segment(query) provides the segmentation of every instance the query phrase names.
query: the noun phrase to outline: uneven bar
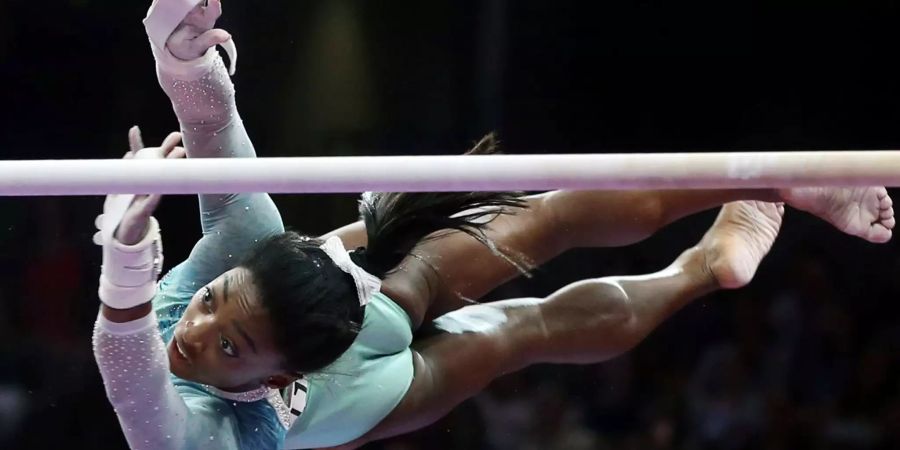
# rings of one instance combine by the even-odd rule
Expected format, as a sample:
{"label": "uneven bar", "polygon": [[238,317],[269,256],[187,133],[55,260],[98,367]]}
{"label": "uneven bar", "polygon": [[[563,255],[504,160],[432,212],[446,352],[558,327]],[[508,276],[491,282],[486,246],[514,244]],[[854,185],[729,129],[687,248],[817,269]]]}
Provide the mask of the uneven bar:
{"label": "uneven bar", "polygon": [[178,194],[256,192],[283,193],[357,193],[365,191],[489,191],[506,190],[537,191],[553,189],[611,189],[780,188],[806,186],[848,186],[871,185],[900,186],[900,151],[817,151],[813,152],[666,153],[636,154],[424,156],[368,157],[326,157],[159,160],[42,160],[0,161],[0,196],[49,196],[104,195],[108,193],[145,193]]}

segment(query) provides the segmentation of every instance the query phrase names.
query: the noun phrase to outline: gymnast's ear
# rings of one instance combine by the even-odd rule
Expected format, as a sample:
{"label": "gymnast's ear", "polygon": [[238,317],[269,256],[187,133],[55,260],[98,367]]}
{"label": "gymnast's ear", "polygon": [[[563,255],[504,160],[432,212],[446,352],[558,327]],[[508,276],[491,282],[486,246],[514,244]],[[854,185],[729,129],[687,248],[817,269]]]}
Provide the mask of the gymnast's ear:
{"label": "gymnast's ear", "polygon": [[273,375],[267,378],[264,383],[268,388],[273,389],[282,389],[288,386],[299,378],[295,375],[287,373]]}

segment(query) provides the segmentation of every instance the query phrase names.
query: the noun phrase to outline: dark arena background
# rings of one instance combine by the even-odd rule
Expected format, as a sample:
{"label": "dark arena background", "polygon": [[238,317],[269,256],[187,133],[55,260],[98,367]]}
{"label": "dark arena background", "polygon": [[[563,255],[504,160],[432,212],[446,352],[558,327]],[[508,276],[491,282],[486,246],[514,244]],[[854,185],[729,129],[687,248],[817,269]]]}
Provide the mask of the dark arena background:
{"label": "dark arena background", "polygon": [[[227,0],[221,26],[233,33],[241,55],[236,80],[240,110],[260,156],[455,154],[463,151],[483,134],[496,130],[507,153],[556,153],[873,149],[900,148],[900,78],[896,69],[900,4],[895,1],[624,1],[450,0],[369,2],[346,0]],[[365,447],[390,450],[626,449],[895,449],[900,447],[900,253],[896,242],[879,246],[848,237],[806,214],[789,209],[779,241],[749,288],[705,297],[680,312],[630,354],[597,366],[539,366],[498,380],[482,393],[427,430]],[[101,251],[90,242],[101,198],[0,198],[0,449],[127,448],[91,354],[91,330],[98,310],[97,287]],[[170,104],[156,82],[152,55],[140,21],[151,1],[69,0],[0,0],[0,98],[5,111],[0,122],[0,153],[3,159],[118,158],[127,150],[127,129],[139,123],[149,144],[178,127]],[[544,295],[578,278],[657,271],[699,239],[714,217],[713,211],[680,222],[629,248],[576,250],[491,294],[491,299]],[[312,235],[355,221],[355,197],[339,195],[280,195],[275,198],[289,226]],[[192,195],[166,197],[157,215],[164,229],[167,268],[184,259],[200,233],[196,200]]]}

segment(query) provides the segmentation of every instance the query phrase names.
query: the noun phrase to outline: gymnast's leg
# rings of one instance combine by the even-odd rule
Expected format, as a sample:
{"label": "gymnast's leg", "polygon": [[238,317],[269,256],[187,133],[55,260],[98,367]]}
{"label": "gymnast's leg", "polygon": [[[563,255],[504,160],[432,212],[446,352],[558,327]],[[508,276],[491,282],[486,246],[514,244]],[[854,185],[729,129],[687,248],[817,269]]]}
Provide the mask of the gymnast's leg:
{"label": "gymnast's leg", "polygon": [[597,363],[613,358],[631,349],[667,318],[694,299],[719,288],[739,288],[751,280],[761,260],[769,250],[779,230],[783,209],[779,205],[759,202],[743,202],[726,205],[713,226],[696,246],[686,251],[669,267],[654,274],[635,277],[616,277],[587,280],[570,285],[544,299],[520,299],[466,307],[437,319],[435,323],[442,333],[416,342],[416,375],[408,394],[394,412],[364,438],[345,447],[353,448],[365,442],[411,431],[432,423],[465,399],[477,393],[496,377],[538,363]]}
{"label": "gymnast's leg", "polygon": [[[559,191],[528,197],[528,209],[497,218],[489,227],[487,235],[499,249],[530,267],[538,266],[572,248],[619,246],[631,244],[650,236],[663,227],[686,216],[732,201],[745,199],[775,202],[787,199],[792,204],[812,212],[846,232],[861,235],[869,240],[882,241],[890,238],[894,222],[892,203],[884,187],[860,188],[803,189],[786,191],[766,190],[581,191]],[[385,286],[395,289],[395,297],[417,324],[426,323],[433,318],[470,304],[501,284],[519,275],[519,270],[467,235],[455,233],[439,239],[425,242],[416,249],[416,258],[409,258],[401,267],[405,280],[421,280],[395,285],[390,278]],[[334,232],[356,245],[364,244],[364,228],[358,223]]]}

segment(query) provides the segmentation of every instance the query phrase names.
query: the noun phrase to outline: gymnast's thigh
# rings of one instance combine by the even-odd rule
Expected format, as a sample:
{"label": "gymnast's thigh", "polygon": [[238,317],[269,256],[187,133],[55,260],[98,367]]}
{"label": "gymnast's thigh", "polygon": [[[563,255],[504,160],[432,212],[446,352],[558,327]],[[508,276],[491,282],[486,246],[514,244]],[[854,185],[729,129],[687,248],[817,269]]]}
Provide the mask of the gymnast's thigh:
{"label": "gymnast's thigh", "polygon": [[[438,319],[439,326],[429,336],[418,338],[413,344],[414,377],[410,387],[400,404],[356,445],[413,431],[433,423],[465,400],[477,394],[496,378],[529,365],[538,358],[543,338],[539,299],[519,299],[467,307]],[[483,327],[490,317],[495,317],[494,326]],[[470,320],[480,316],[484,321]]]}
{"label": "gymnast's thigh", "polygon": [[[398,285],[409,295],[397,295],[391,296],[408,311],[416,324],[426,323],[440,316],[472,304],[491,291],[528,270],[545,263],[566,250],[566,241],[559,236],[558,230],[544,202],[545,196],[533,196],[528,198],[529,208],[496,218],[486,230],[486,236],[504,256],[500,256],[496,252],[465,233],[454,232],[440,238],[423,242],[413,250],[413,255],[405,259],[396,274],[406,279]],[[393,280],[389,277],[385,284],[390,285]]]}
{"label": "gymnast's thigh", "polygon": [[[395,271],[388,275],[384,283],[384,291],[409,314],[415,328],[435,318],[468,305],[504,283],[520,275],[525,270],[541,265],[566,250],[565,240],[561,235],[545,202],[546,194],[527,197],[528,208],[496,218],[485,231],[487,237],[506,257],[501,257],[496,252],[465,233],[452,232],[435,239],[427,240],[417,246]],[[325,234],[322,239],[339,235],[348,248],[367,245],[365,227],[361,221]]]}

